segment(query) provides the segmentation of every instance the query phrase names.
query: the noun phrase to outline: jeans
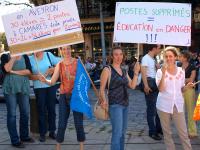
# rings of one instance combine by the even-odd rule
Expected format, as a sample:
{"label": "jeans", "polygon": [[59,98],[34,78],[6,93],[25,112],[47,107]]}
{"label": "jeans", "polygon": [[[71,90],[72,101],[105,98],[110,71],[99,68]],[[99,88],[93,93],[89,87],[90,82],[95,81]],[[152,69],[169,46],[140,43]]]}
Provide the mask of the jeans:
{"label": "jeans", "polygon": [[158,94],[158,92],[154,91],[156,92],[151,92],[147,95],[145,94],[146,103],[147,107],[147,120],[149,128],[149,135],[160,133],[162,132],[162,130],[159,117],[157,113],[156,107],[156,103]]}
{"label": "jeans", "polygon": [[112,132],[111,145],[111,150],[124,150],[124,143],[125,137],[127,126],[128,109],[128,107],[127,106],[117,105],[119,104],[109,105],[109,111],[112,128]]}
{"label": "jeans", "polygon": [[46,88],[42,88],[34,89],[34,91],[36,98],[37,107],[39,118],[39,130],[40,136],[45,136],[45,135],[47,131],[47,125],[46,123],[47,119],[47,115],[48,117],[48,128],[49,132],[55,132],[56,128],[56,122],[55,124],[56,115],[55,111],[56,97],[56,91],[58,87],[58,85],[54,85],[54,86]]}
{"label": "jeans", "polygon": [[[28,139],[29,137],[29,132],[28,125],[30,109],[29,100],[29,95],[25,94],[18,93],[16,94],[4,94],[5,100],[6,100],[7,112],[7,126],[9,134],[11,141],[12,144],[16,144],[20,142],[20,139],[22,140]],[[16,125],[16,112],[17,102],[19,106],[20,115],[19,130],[20,134],[20,138],[19,140],[19,138]]]}
{"label": "jeans", "polygon": [[[69,104],[71,97],[71,95],[62,94],[60,95],[59,104],[59,115],[58,128],[56,140],[58,143],[62,143],[64,140],[65,131],[67,126],[68,119],[70,114],[70,104]],[[77,137],[77,141],[82,142],[86,141],[85,140],[85,134],[83,126],[83,114],[79,112],[73,111],[74,122],[76,130]]]}

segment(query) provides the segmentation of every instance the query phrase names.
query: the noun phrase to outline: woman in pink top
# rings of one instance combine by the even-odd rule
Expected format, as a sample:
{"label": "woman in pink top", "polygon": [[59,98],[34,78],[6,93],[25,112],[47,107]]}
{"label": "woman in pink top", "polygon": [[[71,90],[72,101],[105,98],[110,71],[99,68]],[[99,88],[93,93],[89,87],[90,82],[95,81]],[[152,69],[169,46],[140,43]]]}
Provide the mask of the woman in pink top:
{"label": "woman in pink top", "polygon": [[164,136],[164,140],[166,147],[167,150],[175,150],[175,145],[172,138],[172,133],[170,125],[171,125],[171,119],[174,122],[184,150],[191,150],[192,148],[188,136],[185,118],[184,111],[184,100],[182,95],[182,91],[188,87],[184,87],[185,83],[185,73],[183,69],[179,67],[176,66],[175,62],[178,56],[177,52],[175,47],[167,47],[164,52],[164,62],[165,62],[162,68],[157,71],[156,76],[156,83],[158,87],[159,91],[159,93],[156,106],[157,107],[157,111],[159,115],[163,131]]}

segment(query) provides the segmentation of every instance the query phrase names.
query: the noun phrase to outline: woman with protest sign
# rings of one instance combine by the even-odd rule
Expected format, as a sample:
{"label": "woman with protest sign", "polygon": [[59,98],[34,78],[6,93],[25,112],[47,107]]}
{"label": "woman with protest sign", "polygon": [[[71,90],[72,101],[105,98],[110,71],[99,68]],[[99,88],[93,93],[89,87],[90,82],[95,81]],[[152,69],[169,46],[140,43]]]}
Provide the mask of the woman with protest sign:
{"label": "woman with protest sign", "polygon": [[[34,141],[29,135],[29,130],[28,126],[30,109],[29,100],[29,87],[30,87],[28,75],[30,75],[32,70],[31,69],[30,61],[29,60],[27,56],[28,55],[18,56],[13,56],[13,57],[8,54],[3,54],[1,57],[1,61],[3,68],[4,73],[5,71],[5,76],[2,87],[6,103],[7,111],[7,126],[11,141],[12,145],[17,148],[23,148],[25,147],[23,143],[24,142],[34,142]],[[16,121],[16,114],[17,104],[19,105],[20,117],[19,128],[20,136],[18,135]]]}
{"label": "woman with protest sign", "polygon": [[[33,86],[36,99],[37,109],[38,113],[38,117],[39,135],[40,133],[39,141],[41,142],[45,142],[47,130],[49,131],[49,136],[51,139],[55,139],[56,135],[55,136],[56,124],[56,115],[55,111],[56,97],[56,91],[58,88],[58,83],[54,85],[50,86],[49,85],[44,83],[39,80],[40,74],[43,74],[46,78],[50,79],[54,71],[55,67],[56,64],[61,60],[60,58],[53,55],[53,53],[40,51],[33,54],[35,55],[29,56],[29,57],[31,64],[32,70],[32,74],[29,76],[32,81],[33,79]],[[46,122],[48,119],[48,130]]]}
{"label": "woman with protest sign", "polygon": [[[112,129],[111,150],[124,150],[124,140],[126,132],[128,115],[128,107],[129,103],[128,100],[128,90],[127,92],[128,87],[132,88],[133,89],[135,88],[137,84],[137,80],[140,69],[140,66],[138,62],[136,64],[134,68],[134,75],[133,80],[131,80],[127,72],[121,67],[123,59],[123,52],[121,48],[119,47],[115,47],[117,48],[113,48],[112,54],[112,58],[113,60],[112,65],[108,66],[105,67],[102,72],[100,80],[100,96],[101,104],[104,109],[109,109],[109,113],[112,127]],[[109,87],[108,92],[108,102],[105,95],[105,87]],[[109,86],[107,84],[110,79]]]}
{"label": "woman with protest sign", "polygon": [[[41,74],[40,79],[41,81],[51,85],[55,84],[56,82],[59,78],[59,76],[61,81],[60,86],[60,90],[59,109],[59,118],[57,135],[56,139],[57,143],[56,146],[56,150],[60,150],[61,148],[61,144],[64,140],[65,131],[67,126],[68,119],[70,114],[70,101],[74,85],[75,75],[76,77],[77,63],[77,59],[71,57],[71,46],[64,46],[60,48],[59,49],[64,59],[58,64],[57,64],[52,77],[51,80],[48,80],[43,76]],[[80,150],[83,150],[84,147],[85,135],[83,124],[83,113],[73,111],[74,122],[76,130],[77,138],[78,142],[80,142]]]}

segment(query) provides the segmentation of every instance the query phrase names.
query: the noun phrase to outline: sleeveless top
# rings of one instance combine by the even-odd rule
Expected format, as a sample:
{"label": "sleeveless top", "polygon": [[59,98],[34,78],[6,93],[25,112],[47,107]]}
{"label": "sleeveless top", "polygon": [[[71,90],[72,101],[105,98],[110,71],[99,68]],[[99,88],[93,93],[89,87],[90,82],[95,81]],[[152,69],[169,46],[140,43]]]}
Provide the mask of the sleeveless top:
{"label": "sleeveless top", "polygon": [[122,69],[122,76],[111,66],[110,65],[111,69],[111,76],[108,95],[109,103],[109,105],[117,104],[125,106],[128,106],[129,102],[128,101],[128,93],[127,89],[128,85],[128,80],[126,71]]}
{"label": "sleeveless top", "polygon": [[72,63],[68,65],[65,64],[64,61],[60,62],[59,66],[61,83],[60,86],[60,94],[71,94],[74,86],[74,82],[76,74],[77,64],[77,59],[74,59]]}
{"label": "sleeveless top", "polygon": [[[25,76],[13,74],[7,73],[4,80],[2,87],[3,93],[8,94],[13,94],[20,93],[29,95],[30,86],[29,81],[29,80],[28,76]],[[13,65],[12,70],[22,70],[27,69],[26,62],[25,64],[25,59],[22,55],[20,60],[16,60],[14,64]]]}
{"label": "sleeveless top", "polygon": [[187,67],[186,69],[185,67],[185,78],[190,78],[191,75],[193,70],[196,70],[195,66],[193,64],[189,64]]}

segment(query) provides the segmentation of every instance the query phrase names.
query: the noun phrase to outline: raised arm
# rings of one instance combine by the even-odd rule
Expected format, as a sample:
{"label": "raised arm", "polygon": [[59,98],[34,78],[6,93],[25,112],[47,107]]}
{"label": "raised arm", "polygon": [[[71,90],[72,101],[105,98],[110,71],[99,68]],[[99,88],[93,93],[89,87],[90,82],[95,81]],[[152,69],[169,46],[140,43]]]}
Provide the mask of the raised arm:
{"label": "raised arm", "polygon": [[140,69],[140,65],[139,62],[137,62],[134,67],[134,76],[132,80],[131,79],[127,73],[127,79],[128,77],[129,84],[128,84],[130,88],[135,89],[136,85],[137,87],[137,82]]}
{"label": "raised arm", "polygon": [[165,80],[166,66],[163,66],[162,69],[157,71],[156,76],[156,81],[159,91],[162,92],[165,90],[166,85],[165,84]]}
{"label": "raised arm", "polygon": [[6,72],[10,72],[12,69],[13,65],[16,60],[16,57],[11,57],[11,58],[6,64],[5,62],[4,68]]}

